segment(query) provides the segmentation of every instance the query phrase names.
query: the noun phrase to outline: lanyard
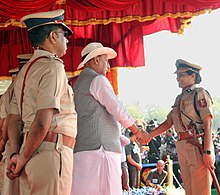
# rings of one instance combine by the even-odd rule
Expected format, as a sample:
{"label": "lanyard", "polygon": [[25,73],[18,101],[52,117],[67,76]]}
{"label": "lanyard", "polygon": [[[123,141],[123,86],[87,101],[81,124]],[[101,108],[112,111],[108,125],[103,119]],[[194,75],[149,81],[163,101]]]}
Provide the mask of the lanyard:
{"label": "lanyard", "polygon": [[44,58],[48,58],[45,56],[41,56],[33,60],[27,68],[27,69],[24,76],[22,87],[20,101],[21,116],[22,117],[23,102],[24,91],[26,78],[29,71],[33,64],[40,59]]}
{"label": "lanyard", "polygon": [[178,117],[180,124],[184,131],[188,131],[187,130],[184,124],[183,123],[181,115],[181,111],[180,107],[182,96],[182,94],[178,101],[177,107]]}

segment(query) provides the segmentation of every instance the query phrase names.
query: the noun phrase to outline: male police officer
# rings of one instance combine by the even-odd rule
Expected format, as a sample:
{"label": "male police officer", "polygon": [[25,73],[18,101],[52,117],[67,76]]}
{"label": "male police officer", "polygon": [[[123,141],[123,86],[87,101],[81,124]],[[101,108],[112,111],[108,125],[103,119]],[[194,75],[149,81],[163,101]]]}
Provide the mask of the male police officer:
{"label": "male police officer", "polygon": [[[200,71],[202,67],[180,59],[176,63],[177,71],[175,72],[177,75],[177,81],[181,89],[182,87],[182,93],[178,95],[172,110],[168,115],[166,120],[158,127],[153,131],[149,133],[150,137],[147,141],[169,129],[170,129],[173,124],[178,136],[178,140],[176,144],[184,187],[187,195],[211,195],[211,177],[209,169],[214,169],[214,153],[211,133],[212,135],[212,120],[213,116],[212,111],[212,101],[210,95],[202,88],[198,88],[195,86],[201,82]],[[203,149],[201,152],[198,146],[199,144],[197,137],[202,133],[204,133],[203,140]]]}
{"label": "male police officer", "polygon": [[[14,91],[14,81],[19,71],[23,66],[30,58],[33,54],[19,54],[21,55],[17,55],[18,63],[18,67],[13,69],[9,70],[9,73],[12,78],[12,82],[2,97],[3,98],[3,102],[1,106],[0,118],[2,122],[1,128],[2,136],[0,140],[0,152],[4,152],[4,157],[5,155],[4,162],[4,171],[6,171],[6,166],[10,159],[9,158],[11,153],[10,150],[10,144],[8,140],[8,134],[7,129],[10,112],[10,103],[12,99]],[[19,182],[17,177],[13,180],[11,180],[4,175],[4,183],[3,188],[2,195],[15,195],[13,194],[19,195]]]}
{"label": "male police officer", "polygon": [[[11,114],[9,126],[9,136],[11,151],[11,160],[8,167],[8,177],[12,179],[20,175],[20,187],[22,195],[30,194],[41,195],[46,195],[50,194],[57,195],[69,195],[71,188],[73,160],[73,150],[76,133],[76,114],[73,102],[73,92],[67,81],[63,62],[59,57],[63,56],[66,52],[68,39],[66,37],[73,33],[63,22],[63,18],[64,10],[60,10],[31,14],[23,17],[21,20],[27,26],[29,39],[36,50],[30,60],[21,70],[18,75],[15,83],[14,94],[11,106]],[[22,120],[24,127],[23,129],[24,135],[23,143],[21,147],[19,141],[21,121]]]}

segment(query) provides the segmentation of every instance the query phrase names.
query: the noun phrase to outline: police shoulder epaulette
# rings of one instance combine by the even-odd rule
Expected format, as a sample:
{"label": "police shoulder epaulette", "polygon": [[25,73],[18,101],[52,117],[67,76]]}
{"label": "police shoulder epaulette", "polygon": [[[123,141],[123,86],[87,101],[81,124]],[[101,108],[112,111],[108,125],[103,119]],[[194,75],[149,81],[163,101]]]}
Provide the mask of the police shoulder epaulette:
{"label": "police shoulder epaulette", "polygon": [[197,94],[198,93],[202,91],[205,91],[211,100],[212,102],[213,103],[211,95],[207,90],[202,87],[197,87],[199,88],[195,88]]}
{"label": "police shoulder epaulette", "polygon": [[199,92],[205,90],[203,87],[198,87],[194,89],[195,91]]}
{"label": "police shoulder epaulette", "polygon": [[207,93],[210,98],[212,103],[213,103],[212,98],[209,92],[202,87],[197,87],[199,88],[195,88],[195,92],[196,91],[194,95],[194,107],[195,111],[199,117],[200,119],[201,117],[199,110],[198,111],[196,103],[197,101],[197,97],[199,92],[204,91]]}
{"label": "police shoulder epaulette", "polygon": [[56,57],[54,59],[62,63],[64,62],[60,59],[61,58]]}

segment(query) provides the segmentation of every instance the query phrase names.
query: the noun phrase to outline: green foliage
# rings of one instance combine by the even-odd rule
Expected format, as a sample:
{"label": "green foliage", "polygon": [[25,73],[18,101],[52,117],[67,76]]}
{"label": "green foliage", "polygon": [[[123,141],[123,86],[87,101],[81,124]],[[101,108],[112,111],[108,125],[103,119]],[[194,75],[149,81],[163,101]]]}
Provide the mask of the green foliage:
{"label": "green foliage", "polygon": [[213,128],[214,132],[219,126],[220,128],[220,97],[214,97],[213,100],[213,112],[214,116],[213,123]]}
{"label": "green foliage", "polygon": [[127,108],[128,110],[135,119],[143,119],[144,117],[144,115],[142,114],[144,114],[139,103],[140,102],[137,102],[131,105],[128,105]]}
{"label": "green foliage", "polygon": [[169,109],[165,109],[161,107],[153,105],[146,105],[145,107],[141,107],[139,103],[137,102],[131,105],[128,105],[127,108],[128,110],[135,119],[142,119],[146,121],[153,119],[157,119],[159,123],[163,122],[166,118],[166,115],[169,113]]}
{"label": "green foliage", "polygon": [[159,123],[163,122],[166,118],[167,114],[169,113],[169,109],[166,109],[159,106],[153,105],[146,105],[144,109],[144,118],[142,118],[146,121],[153,119],[157,119],[158,123]]}

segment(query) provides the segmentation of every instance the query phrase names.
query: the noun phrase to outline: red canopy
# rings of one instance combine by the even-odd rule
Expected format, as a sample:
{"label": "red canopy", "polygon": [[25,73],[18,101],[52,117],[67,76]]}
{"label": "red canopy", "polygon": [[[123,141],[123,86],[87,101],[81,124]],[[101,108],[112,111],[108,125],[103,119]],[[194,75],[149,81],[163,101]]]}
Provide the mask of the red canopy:
{"label": "red canopy", "polygon": [[63,58],[65,63],[66,71],[72,74],[77,74],[76,69],[81,60],[80,52],[85,45],[92,41],[98,41],[103,43],[103,45],[111,47],[116,50],[118,54],[117,58],[111,61],[111,67],[135,67],[144,66],[144,61],[143,36],[163,30],[168,30],[174,33],[182,33],[185,26],[189,23],[191,17],[204,13],[209,10],[220,8],[220,0],[131,0],[41,0],[0,0],[0,76],[7,76],[9,69],[17,67],[18,62],[16,56],[22,53],[33,53],[32,47],[28,40],[26,30],[19,21],[22,16],[36,12],[53,10],[61,8],[65,10],[65,22],[73,30],[74,34],[69,40],[67,53]]}

